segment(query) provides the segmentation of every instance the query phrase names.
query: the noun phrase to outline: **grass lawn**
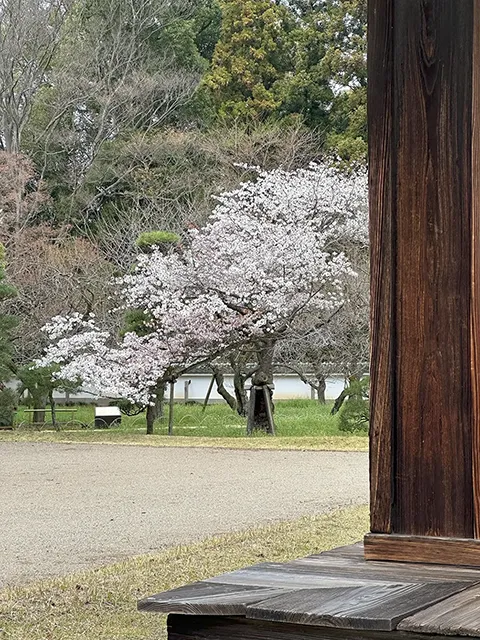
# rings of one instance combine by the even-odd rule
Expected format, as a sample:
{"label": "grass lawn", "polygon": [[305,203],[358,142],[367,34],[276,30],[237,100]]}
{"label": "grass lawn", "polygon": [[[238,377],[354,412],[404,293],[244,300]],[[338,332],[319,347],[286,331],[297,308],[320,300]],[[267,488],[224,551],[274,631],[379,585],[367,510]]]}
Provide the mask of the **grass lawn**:
{"label": "grass lawn", "polygon": [[[122,444],[137,444],[153,446],[175,446],[220,447],[250,449],[311,449],[334,450],[368,450],[368,439],[365,434],[349,435],[338,430],[338,416],[330,416],[331,403],[323,406],[312,400],[289,400],[276,402],[275,418],[277,426],[277,437],[273,438],[260,434],[249,438],[245,437],[246,421],[235,413],[225,404],[209,405],[204,413],[200,405],[175,404],[174,413],[174,437],[167,437],[167,419],[157,420],[154,436],[145,436],[146,425],[144,414],[134,417],[122,416],[122,425],[109,429],[93,430],[94,408],[88,405],[77,406],[73,421],[61,426],[59,433],[50,429],[38,431],[28,428],[29,416],[20,408],[16,421],[22,426],[14,432],[0,431],[0,441],[84,442]],[[69,414],[62,414],[64,419],[70,419]],[[89,428],[80,429],[82,423]]]}
{"label": "grass lawn", "polygon": [[288,523],[282,523],[206,540],[192,546],[172,548],[156,555],[138,557],[115,565],[64,578],[45,581],[28,586],[0,591],[0,637],[6,640],[129,640],[161,640],[165,638],[165,618],[157,614],[137,613],[136,602],[139,598],[256,563],[268,561],[286,561],[360,540],[368,528],[368,507],[359,507]]}

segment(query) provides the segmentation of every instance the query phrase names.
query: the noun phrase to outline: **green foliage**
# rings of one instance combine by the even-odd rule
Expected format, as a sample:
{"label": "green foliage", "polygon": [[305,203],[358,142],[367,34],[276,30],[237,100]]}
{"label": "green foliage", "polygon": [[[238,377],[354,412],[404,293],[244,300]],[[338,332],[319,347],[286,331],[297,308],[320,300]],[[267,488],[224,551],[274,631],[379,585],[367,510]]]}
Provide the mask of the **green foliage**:
{"label": "green foliage", "polygon": [[14,418],[15,411],[18,403],[18,396],[12,389],[4,388],[0,390],[0,426],[12,426]]}
{"label": "green foliage", "polygon": [[210,70],[204,79],[204,85],[211,93],[218,115],[228,119],[243,118],[262,119],[274,113],[280,105],[281,101],[276,91],[276,85],[292,67],[290,34],[293,28],[293,19],[285,6],[266,0],[221,0],[220,4],[222,11],[222,25],[220,37],[215,49]]}
{"label": "green foliage", "polygon": [[163,248],[176,245],[180,242],[180,236],[176,233],[165,231],[152,231],[143,233],[136,239],[136,244],[142,251],[146,251],[155,247],[161,247]]}
{"label": "green foliage", "polygon": [[[37,92],[23,136],[25,150],[42,169],[51,197],[37,217],[53,224],[66,221],[95,234],[98,220],[114,223],[118,212],[155,207],[165,211],[172,230],[181,230],[189,211],[198,211],[198,201],[211,190],[212,171],[219,182],[217,129],[220,123],[240,123],[252,129],[258,122],[301,123],[319,132],[316,156],[322,147],[338,155],[346,166],[366,161],[366,0],[202,0],[186,3],[141,3],[140,16],[126,0],[81,0],[67,21],[62,41],[52,61],[53,72],[68,75],[69,81],[48,83]],[[119,70],[128,55],[131,36],[136,38],[134,73],[128,75],[128,87],[115,89],[115,83],[127,82],[109,68],[112,50]],[[168,95],[173,78],[179,76],[192,88],[201,80],[198,90],[188,100],[173,91],[171,104]],[[196,148],[189,144],[200,129],[205,139]],[[264,152],[255,164],[272,164],[275,159]],[[71,85],[72,75],[81,97],[78,105]],[[115,46],[115,38],[125,37],[125,51]],[[166,81],[151,94],[147,92],[164,75]],[[243,158],[231,155],[229,162],[243,162]],[[99,88],[87,100],[90,86]],[[213,153],[205,153],[209,145]]]}
{"label": "green foliage", "polygon": [[368,431],[369,425],[369,378],[367,377],[360,380],[352,380],[349,386],[344,392],[339,417],[339,430],[343,432],[347,432],[351,433]]}
{"label": "green foliage", "polygon": [[326,0],[324,11],[325,55],[321,63],[332,86],[337,87],[331,110],[329,131],[327,137],[327,147],[333,150],[345,161],[352,163],[365,162],[367,153],[367,116],[366,112],[367,98],[366,88],[367,84],[367,0]]}
{"label": "green foliage", "polygon": [[22,394],[26,391],[28,391],[30,403],[36,408],[41,406],[45,406],[49,396],[55,390],[59,389],[71,391],[77,390],[81,382],[74,383],[58,379],[54,375],[56,369],[55,365],[47,367],[36,367],[32,365],[20,367],[16,374],[20,382],[19,393]]}
{"label": "green foliage", "polygon": [[149,334],[150,330],[148,326],[148,316],[142,309],[130,309],[125,312],[124,321],[121,333],[123,336],[127,333],[135,333],[140,336],[145,336]]}
{"label": "green foliage", "polygon": [[[298,119],[311,127],[316,127],[323,133],[325,147],[338,155],[345,164],[365,163],[366,156],[366,0],[337,0],[274,2],[267,0],[224,0],[220,3],[222,10],[222,26],[220,38],[215,49],[210,69],[204,77],[201,94],[209,96],[217,115],[227,119],[260,120],[271,117],[289,121]],[[208,99],[204,99],[204,108],[208,111]]]}
{"label": "green foliage", "polygon": [[220,37],[222,14],[218,0],[203,0],[201,1],[193,19],[196,46],[201,56],[207,61],[211,61],[214,53],[215,47]]}

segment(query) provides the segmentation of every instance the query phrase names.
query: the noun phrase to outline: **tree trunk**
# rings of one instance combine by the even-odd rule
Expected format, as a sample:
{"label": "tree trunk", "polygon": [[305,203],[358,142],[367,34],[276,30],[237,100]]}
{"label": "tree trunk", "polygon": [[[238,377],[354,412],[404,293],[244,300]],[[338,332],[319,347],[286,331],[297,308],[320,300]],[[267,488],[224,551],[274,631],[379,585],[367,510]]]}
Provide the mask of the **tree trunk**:
{"label": "tree trunk", "polygon": [[48,395],[51,412],[52,424],[55,429],[58,430],[58,426],[56,418],[56,404],[53,395],[53,390],[50,390]]}
{"label": "tree trunk", "polygon": [[257,353],[258,362],[259,366],[252,378],[252,386],[251,390],[247,424],[247,434],[252,435],[254,431],[263,431],[268,434],[275,435],[275,426],[273,420],[273,414],[274,408],[272,400],[273,396],[273,360],[275,340],[263,340],[259,345]]}
{"label": "tree trunk", "polygon": [[163,412],[164,399],[166,384],[165,382],[160,380],[157,383],[154,394],[154,404],[148,406],[146,412],[147,432],[146,430],[147,435],[154,435],[154,424],[157,419],[163,417],[164,410]]}
{"label": "tree trunk", "polygon": [[212,366],[211,367],[217,386],[217,390],[220,396],[226,401],[230,408],[234,411],[237,409],[237,403],[235,397],[230,394],[227,390],[224,385],[224,374],[218,367]]}
{"label": "tree trunk", "polygon": [[318,402],[323,405],[327,404],[326,403],[326,381],[324,377],[319,377],[318,380],[319,380],[319,384],[317,388],[317,394]]}
{"label": "tree trunk", "polygon": [[146,418],[147,426],[146,435],[154,435],[154,423],[157,417],[157,409],[156,405],[148,405],[146,411]]}
{"label": "tree trunk", "polygon": [[46,404],[46,398],[42,397],[33,398],[33,415],[32,419],[34,424],[37,426],[43,425],[45,424]]}
{"label": "tree trunk", "polygon": [[242,417],[247,417],[247,408],[248,404],[247,393],[245,389],[245,376],[242,371],[241,363],[237,362],[233,356],[230,360],[234,375],[233,379],[237,413]]}

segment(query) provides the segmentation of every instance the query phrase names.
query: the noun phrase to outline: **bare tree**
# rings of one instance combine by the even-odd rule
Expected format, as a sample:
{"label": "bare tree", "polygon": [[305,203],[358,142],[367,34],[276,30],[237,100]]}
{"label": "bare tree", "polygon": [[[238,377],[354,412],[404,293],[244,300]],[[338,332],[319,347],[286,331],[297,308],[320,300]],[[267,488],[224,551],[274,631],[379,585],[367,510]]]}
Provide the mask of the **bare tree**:
{"label": "bare tree", "polygon": [[91,244],[85,239],[70,237],[66,231],[54,230],[46,226],[25,229],[17,239],[15,259],[7,264],[7,273],[19,292],[11,310],[21,319],[15,334],[15,359],[18,365],[26,364],[41,355],[45,342],[41,329],[53,316],[76,311],[85,314],[92,312],[101,317],[108,324],[116,326],[116,318],[108,312],[115,303],[110,298],[113,293],[111,282],[112,268]]}
{"label": "bare tree", "polygon": [[39,209],[48,199],[44,186],[37,176],[32,162],[22,154],[0,151],[0,237],[3,244],[8,247],[11,257],[19,234],[28,226],[32,224]]}
{"label": "bare tree", "polygon": [[199,70],[179,67],[172,53],[160,44],[162,35],[174,21],[189,15],[197,7],[194,0],[46,0],[0,0],[0,149],[10,153],[26,152],[34,161],[41,176],[62,182],[63,210],[66,219],[79,209],[88,216],[95,208],[99,193],[92,193],[84,186],[92,178],[88,174],[96,159],[106,145],[134,130],[146,136],[150,129],[163,125],[179,105],[191,96],[199,81]]}
{"label": "bare tree", "polygon": [[296,325],[289,328],[282,341],[277,344],[275,355],[276,365],[294,372],[315,391],[319,402],[325,403],[326,379],[333,374],[342,374],[346,380],[359,379],[368,371],[369,351],[369,285],[368,254],[364,248],[352,251],[357,277],[348,278],[345,283],[345,301],[342,307],[329,318],[321,321],[315,317],[305,317],[297,319]]}
{"label": "bare tree", "polygon": [[30,117],[34,101],[39,91],[49,83],[48,74],[63,35],[63,29],[74,0],[45,0],[41,2],[37,0],[0,0],[0,147],[5,151],[12,153],[19,153],[21,149],[22,135]]}
{"label": "bare tree", "polygon": [[144,231],[163,229],[182,234],[191,226],[202,225],[210,214],[215,203],[212,196],[220,192],[234,188],[243,180],[251,178],[252,172],[248,167],[259,164],[267,169],[281,166],[290,169],[306,166],[316,154],[319,138],[299,127],[283,128],[273,124],[248,128],[239,124],[228,128],[219,126],[211,132],[166,130],[153,135],[137,134],[114,146],[114,153],[102,163],[97,162],[93,193],[85,195],[84,205],[93,217],[94,223],[87,227],[87,231],[107,257],[121,269],[129,269],[137,254],[135,239]]}
{"label": "bare tree", "polygon": [[[53,90],[41,96],[41,112],[49,114],[47,126],[33,127],[33,147],[36,151],[36,159],[47,173],[54,154],[62,154],[68,160],[63,178],[70,192],[70,206],[73,212],[77,207],[88,217],[94,213],[105,192],[92,193],[87,187],[94,177],[88,174],[100,154],[104,154],[103,165],[108,167],[108,151],[105,147],[137,130],[142,138],[147,136],[150,130],[164,125],[174,111],[192,95],[198,83],[200,75],[198,71],[179,67],[173,55],[158,44],[163,31],[174,21],[191,11],[195,4],[192,0],[103,0],[93,3],[83,0],[77,0],[77,10],[70,23],[71,29],[52,67],[51,78]],[[114,178],[107,189],[115,189]]]}

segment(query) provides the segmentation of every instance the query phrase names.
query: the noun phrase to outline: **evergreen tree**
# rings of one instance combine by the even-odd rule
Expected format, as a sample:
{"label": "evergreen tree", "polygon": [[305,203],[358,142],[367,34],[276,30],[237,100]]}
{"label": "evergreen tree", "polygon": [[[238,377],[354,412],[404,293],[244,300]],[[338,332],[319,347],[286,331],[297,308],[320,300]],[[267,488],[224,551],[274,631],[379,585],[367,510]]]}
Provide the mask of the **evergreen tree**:
{"label": "evergreen tree", "polygon": [[326,145],[336,150],[343,159],[353,162],[365,162],[367,151],[367,24],[367,0],[328,0],[324,9],[326,17],[325,30],[327,45],[323,64],[336,90],[336,95],[332,105],[330,129]]}
{"label": "evergreen tree", "polygon": [[204,78],[204,85],[210,92],[217,112],[220,116],[228,118],[242,118],[263,119],[276,112],[281,103],[281,96],[277,90],[277,86],[287,72],[292,71],[292,48],[289,36],[294,26],[291,14],[285,6],[270,0],[221,0],[222,24],[220,39],[216,45],[210,70]]}
{"label": "evergreen tree", "polygon": [[[321,125],[325,132],[326,146],[338,154],[345,162],[365,162],[367,150],[366,102],[367,72],[366,56],[367,34],[367,0],[291,0],[300,19],[297,40],[300,44],[296,69],[293,95],[297,96],[297,101],[304,94],[304,102],[300,108],[308,125]],[[328,109],[328,121],[324,116],[323,107]],[[299,89],[298,85],[303,88],[303,94]]]}

